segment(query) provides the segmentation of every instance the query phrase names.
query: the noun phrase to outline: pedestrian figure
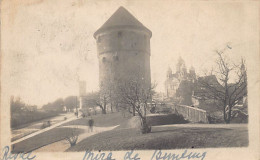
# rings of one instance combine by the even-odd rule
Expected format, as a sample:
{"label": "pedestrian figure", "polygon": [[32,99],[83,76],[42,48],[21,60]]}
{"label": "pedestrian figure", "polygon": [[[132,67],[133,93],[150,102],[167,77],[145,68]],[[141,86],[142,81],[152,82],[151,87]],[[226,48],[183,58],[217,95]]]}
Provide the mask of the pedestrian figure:
{"label": "pedestrian figure", "polygon": [[94,120],[91,118],[93,117],[91,117],[88,122],[89,124],[89,131],[92,132],[93,132],[93,128]]}

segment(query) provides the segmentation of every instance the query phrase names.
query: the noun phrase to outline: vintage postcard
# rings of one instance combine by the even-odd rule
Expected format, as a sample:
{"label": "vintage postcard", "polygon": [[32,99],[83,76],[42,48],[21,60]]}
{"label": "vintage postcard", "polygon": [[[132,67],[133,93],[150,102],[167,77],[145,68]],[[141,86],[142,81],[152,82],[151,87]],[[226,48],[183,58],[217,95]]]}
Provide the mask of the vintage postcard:
{"label": "vintage postcard", "polygon": [[1,134],[0,147],[0,160],[44,160],[48,159],[61,160],[216,160],[230,160],[241,159],[256,160],[260,159],[259,148],[260,67],[259,38],[260,2],[256,0],[246,1],[219,1],[133,0],[1,0],[1,93],[0,128]]}

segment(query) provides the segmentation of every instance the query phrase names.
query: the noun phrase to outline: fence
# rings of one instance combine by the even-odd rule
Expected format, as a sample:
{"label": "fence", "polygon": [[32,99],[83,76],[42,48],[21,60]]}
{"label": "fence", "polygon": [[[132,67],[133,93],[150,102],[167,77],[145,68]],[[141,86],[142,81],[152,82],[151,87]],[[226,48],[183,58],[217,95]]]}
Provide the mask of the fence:
{"label": "fence", "polygon": [[174,104],[173,109],[176,111],[180,114],[184,116],[185,119],[187,119],[192,122],[198,122],[209,123],[208,120],[207,115],[205,110],[200,109],[188,106],[182,105],[175,105]]}

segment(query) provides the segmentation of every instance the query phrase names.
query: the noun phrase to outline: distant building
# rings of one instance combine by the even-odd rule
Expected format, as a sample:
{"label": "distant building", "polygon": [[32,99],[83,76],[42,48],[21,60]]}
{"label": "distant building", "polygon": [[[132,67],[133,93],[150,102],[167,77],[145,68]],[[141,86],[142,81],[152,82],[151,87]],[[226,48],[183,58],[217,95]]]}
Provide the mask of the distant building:
{"label": "distant building", "polygon": [[[216,96],[214,99],[215,94],[212,94],[212,90],[216,91],[215,92],[219,91],[224,92],[223,90],[225,89],[218,81],[216,76],[214,75],[210,75],[208,76],[198,77],[197,82],[194,86],[194,91],[192,97],[193,104],[198,105],[202,105],[207,103],[211,103],[215,104],[219,103],[219,101]],[[241,99],[239,99],[237,105],[234,106],[240,108],[247,109],[247,95],[245,93],[247,92],[247,89],[243,89],[238,95],[236,95],[241,97]],[[230,83],[229,85],[228,83],[228,93],[232,93],[234,91],[235,87],[234,83]],[[246,81],[246,77],[245,75],[245,79],[240,82],[245,81]],[[240,96],[242,95],[246,95],[246,96]],[[247,85],[246,83],[243,85]],[[204,87],[207,86],[209,87]],[[210,97],[212,98],[207,98]]]}
{"label": "distant building", "polygon": [[211,94],[211,90],[208,88],[210,87],[206,88],[205,87],[203,84],[205,83],[212,87],[213,88],[218,89],[216,90],[221,90],[222,88],[221,84],[218,81],[215,75],[207,75],[209,76],[198,77],[197,80],[196,84],[194,86],[194,91],[192,96],[192,100],[194,105],[197,106],[207,101],[211,103],[216,103],[216,99],[213,98],[209,100],[205,98],[207,96],[205,95]]}
{"label": "distant building", "polygon": [[191,97],[193,93],[194,83],[195,85],[196,79],[196,75],[195,70],[192,66],[189,70],[189,72],[187,72],[187,69],[184,60],[180,57],[176,66],[176,72],[174,73],[172,73],[172,69],[170,67],[167,72],[167,77],[165,83],[166,98],[179,98],[181,102],[179,102],[186,105],[190,105],[192,104]]}
{"label": "distant building", "polygon": [[84,98],[86,95],[86,81],[79,81],[79,109],[82,109],[84,104],[84,100],[85,102]]}
{"label": "distant building", "polygon": [[86,95],[86,81],[79,81],[79,96],[83,96]]}

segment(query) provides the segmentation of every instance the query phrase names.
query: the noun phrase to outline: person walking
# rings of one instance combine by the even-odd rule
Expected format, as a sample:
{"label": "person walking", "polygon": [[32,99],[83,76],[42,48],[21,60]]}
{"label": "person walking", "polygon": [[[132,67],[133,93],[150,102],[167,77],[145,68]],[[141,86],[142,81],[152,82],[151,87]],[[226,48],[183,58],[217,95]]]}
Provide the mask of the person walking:
{"label": "person walking", "polygon": [[93,128],[94,122],[93,118],[91,117],[88,122],[89,126],[89,130],[87,131],[92,132],[93,132]]}

